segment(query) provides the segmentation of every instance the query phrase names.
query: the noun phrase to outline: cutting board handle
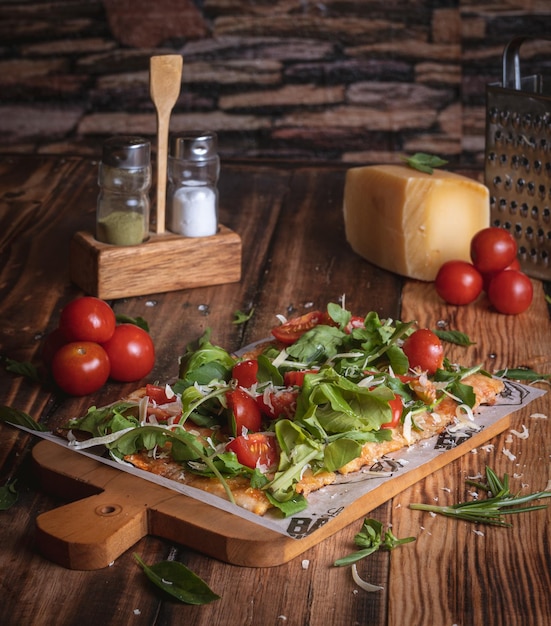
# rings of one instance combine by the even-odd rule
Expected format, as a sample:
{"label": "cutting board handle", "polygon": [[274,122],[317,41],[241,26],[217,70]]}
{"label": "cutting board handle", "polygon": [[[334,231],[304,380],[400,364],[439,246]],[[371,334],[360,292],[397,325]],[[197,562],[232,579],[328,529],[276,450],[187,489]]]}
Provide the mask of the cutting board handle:
{"label": "cutting board handle", "polygon": [[102,568],[107,566],[146,535],[148,531],[148,510],[146,502],[140,500],[138,493],[126,494],[111,487],[108,491],[69,504],[39,515],[36,519],[38,548],[47,558],[67,568],[81,570],[93,570]]}

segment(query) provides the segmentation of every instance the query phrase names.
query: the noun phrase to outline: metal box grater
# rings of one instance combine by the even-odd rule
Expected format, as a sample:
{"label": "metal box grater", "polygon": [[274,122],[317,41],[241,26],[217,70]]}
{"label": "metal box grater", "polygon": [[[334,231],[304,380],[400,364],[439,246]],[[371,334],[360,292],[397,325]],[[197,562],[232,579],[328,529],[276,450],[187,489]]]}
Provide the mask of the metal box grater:
{"label": "metal box grater", "polygon": [[518,257],[523,271],[533,277],[551,281],[551,93],[544,94],[542,75],[520,76],[519,48],[527,37],[517,37],[508,42],[503,54],[503,82],[488,84],[486,91],[486,120],[485,183],[490,191],[491,224],[509,229],[517,241],[519,252]]}

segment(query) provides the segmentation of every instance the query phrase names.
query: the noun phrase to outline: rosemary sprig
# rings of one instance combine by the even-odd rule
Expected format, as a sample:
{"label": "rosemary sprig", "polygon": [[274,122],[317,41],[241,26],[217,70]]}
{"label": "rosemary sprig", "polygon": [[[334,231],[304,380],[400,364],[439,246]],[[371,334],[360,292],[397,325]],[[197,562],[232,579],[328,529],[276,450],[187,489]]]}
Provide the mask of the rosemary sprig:
{"label": "rosemary sprig", "polygon": [[504,520],[504,515],[528,512],[547,508],[547,505],[521,506],[536,500],[551,497],[551,491],[536,492],[522,496],[511,494],[509,487],[509,477],[506,473],[501,481],[491,468],[486,467],[486,483],[479,483],[472,481],[466,481],[472,485],[487,492],[491,497],[445,506],[422,504],[410,504],[410,509],[426,511],[469,522],[507,527],[512,525]]}

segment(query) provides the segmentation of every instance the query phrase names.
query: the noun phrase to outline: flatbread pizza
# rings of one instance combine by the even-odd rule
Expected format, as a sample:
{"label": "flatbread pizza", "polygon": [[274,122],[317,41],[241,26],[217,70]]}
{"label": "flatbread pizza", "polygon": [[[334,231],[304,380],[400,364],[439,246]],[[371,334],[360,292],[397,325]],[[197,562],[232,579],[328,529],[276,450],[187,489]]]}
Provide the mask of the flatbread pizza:
{"label": "flatbread pizza", "polygon": [[92,407],[85,416],[71,420],[60,430],[74,448],[104,445],[113,459],[157,475],[215,494],[261,516],[273,508],[288,517],[308,507],[308,495],[376,463],[380,458],[464,423],[472,423],[479,406],[494,404],[504,387],[503,381],[490,376],[480,368],[449,362],[443,352],[442,341],[431,331],[416,328],[416,323],[382,319],[373,311],[362,317],[354,317],[342,306],[330,302],[326,311],[313,311],[295,319],[284,320],[272,329],[272,335],[235,355],[212,343],[208,331],[180,357],[178,378],[170,384],[144,386],[122,400],[104,408]]}

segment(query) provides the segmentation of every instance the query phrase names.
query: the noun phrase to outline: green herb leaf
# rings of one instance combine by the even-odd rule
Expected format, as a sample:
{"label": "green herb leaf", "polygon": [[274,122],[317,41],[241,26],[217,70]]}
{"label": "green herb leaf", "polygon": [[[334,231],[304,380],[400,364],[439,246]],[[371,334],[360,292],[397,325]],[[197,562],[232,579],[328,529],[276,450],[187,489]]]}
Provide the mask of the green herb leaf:
{"label": "green herb leaf", "polygon": [[35,430],[43,432],[47,430],[40,424],[34,420],[31,416],[24,412],[7,406],[0,406],[0,422],[10,423],[16,425],[25,427],[31,430]]}
{"label": "green herb leaf", "polygon": [[512,525],[504,521],[504,515],[521,513],[548,508],[546,505],[520,506],[530,502],[544,498],[551,497],[551,491],[536,492],[523,496],[514,496],[509,489],[509,478],[506,473],[501,481],[493,471],[487,467],[486,472],[487,484],[468,482],[470,484],[487,491],[492,497],[464,502],[448,506],[441,506],[421,504],[410,504],[410,508],[414,510],[420,510],[475,523],[507,527]]}
{"label": "green herb leaf", "polygon": [[133,555],[140,566],[141,566],[149,580],[162,590],[183,602],[187,604],[198,605],[204,605],[220,598],[204,581],[184,565],[176,561],[162,561],[156,564],[149,566],[144,563],[137,553]]}
{"label": "green herb leaf", "polygon": [[15,488],[16,480],[13,480],[12,482],[0,487],[0,511],[7,510],[17,502],[18,494]]}
{"label": "green herb leaf", "polygon": [[144,318],[140,317],[134,318],[130,316],[123,314],[116,314],[116,320],[117,324],[127,323],[136,325],[141,328],[147,332],[149,332],[149,326],[147,322]]}
{"label": "green herb leaf", "polygon": [[551,374],[544,374],[538,373],[530,369],[520,367],[522,368],[509,368],[500,370],[496,372],[496,376],[513,380],[532,382],[542,381],[551,379]]}
{"label": "green herb leaf", "polygon": [[19,362],[9,358],[6,358],[6,370],[10,372],[27,378],[34,382],[40,383],[42,380],[37,367],[33,364],[28,362]]}
{"label": "green herb leaf", "polygon": [[383,527],[382,523],[374,519],[365,518],[360,533],[357,534],[354,539],[355,544],[361,549],[347,556],[337,560],[333,565],[338,567],[350,565],[381,549],[389,551],[401,545],[415,541],[415,537],[409,537],[402,539],[397,539],[389,528],[383,534]]}
{"label": "green herb leaf", "polygon": [[420,152],[415,154],[411,157],[402,157],[402,160],[406,162],[406,164],[416,170],[430,174],[433,174],[433,169],[447,164],[447,161],[435,156]]}
{"label": "green herb leaf", "polygon": [[466,334],[459,331],[434,329],[433,332],[443,341],[454,344],[462,346],[466,346],[475,345]]}
{"label": "green herb leaf", "polygon": [[248,314],[238,310],[234,312],[234,317],[233,324],[239,325],[244,323],[251,319],[254,313],[254,308],[251,308],[251,309]]}

